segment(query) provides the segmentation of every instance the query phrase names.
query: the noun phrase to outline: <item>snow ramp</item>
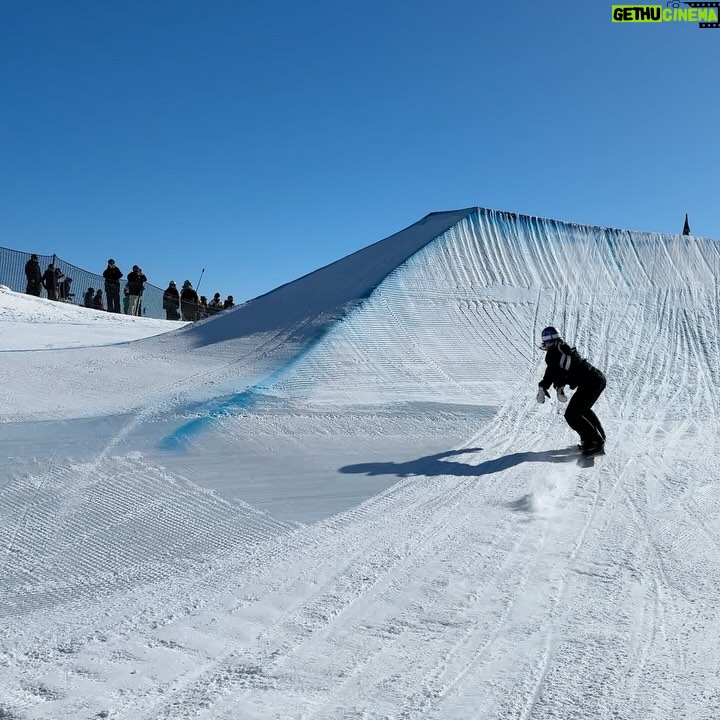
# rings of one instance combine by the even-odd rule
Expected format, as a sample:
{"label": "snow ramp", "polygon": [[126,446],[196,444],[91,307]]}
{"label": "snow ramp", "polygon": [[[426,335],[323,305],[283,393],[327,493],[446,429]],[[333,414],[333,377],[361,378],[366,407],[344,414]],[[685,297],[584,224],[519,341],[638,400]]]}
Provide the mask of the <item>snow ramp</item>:
{"label": "snow ramp", "polygon": [[[650,412],[660,411],[650,390],[636,381],[657,349],[671,346],[676,350],[660,364],[664,379],[673,378],[673,387],[682,387],[695,400],[698,413],[715,413],[714,395],[703,392],[719,379],[715,368],[705,358],[717,355],[719,245],[712,239],[602,228],[479,208],[431,215],[408,229],[258,299],[229,314],[185,331],[196,343],[224,341],[231,345],[272,334],[281,351],[258,384],[300,402],[327,404],[386,404],[410,401],[499,405],[510,394],[533,385],[543,357],[536,349],[541,327],[552,323],[598,365],[637,392],[639,406]],[[681,357],[692,358],[703,370],[697,374],[687,372]]]}

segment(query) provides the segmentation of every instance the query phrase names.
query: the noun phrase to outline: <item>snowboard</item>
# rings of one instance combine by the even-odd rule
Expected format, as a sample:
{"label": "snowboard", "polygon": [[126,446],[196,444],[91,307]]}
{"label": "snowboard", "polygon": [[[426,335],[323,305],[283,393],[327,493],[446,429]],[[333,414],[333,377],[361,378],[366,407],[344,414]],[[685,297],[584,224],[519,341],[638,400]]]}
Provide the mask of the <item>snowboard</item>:
{"label": "snowboard", "polygon": [[599,456],[605,455],[605,447],[604,445],[593,451],[587,452],[583,450],[581,445],[576,446],[582,458],[593,458]]}

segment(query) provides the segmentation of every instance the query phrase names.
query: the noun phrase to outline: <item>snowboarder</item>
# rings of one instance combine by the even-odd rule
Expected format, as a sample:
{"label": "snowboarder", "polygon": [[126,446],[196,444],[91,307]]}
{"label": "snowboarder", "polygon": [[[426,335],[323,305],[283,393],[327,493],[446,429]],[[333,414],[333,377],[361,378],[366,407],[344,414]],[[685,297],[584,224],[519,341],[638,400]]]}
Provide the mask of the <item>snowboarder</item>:
{"label": "snowboarder", "polygon": [[565,416],[568,425],[580,435],[582,454],[591,455],[604,451],[605,432],[592,407],[606,387],[606,379],[603,373],[593,366],[572,347],[565,342],[555,328],[550,326],[543,329],[541,337],[541,347],[546,353],[545,361],[547,366],[544,376],[538,384],[537,401],[542,404],[549,395],[548,390],[552,386],[556,388],[559,402],[567,402],[563,387],[567,385],[576,391],[569,401]]}

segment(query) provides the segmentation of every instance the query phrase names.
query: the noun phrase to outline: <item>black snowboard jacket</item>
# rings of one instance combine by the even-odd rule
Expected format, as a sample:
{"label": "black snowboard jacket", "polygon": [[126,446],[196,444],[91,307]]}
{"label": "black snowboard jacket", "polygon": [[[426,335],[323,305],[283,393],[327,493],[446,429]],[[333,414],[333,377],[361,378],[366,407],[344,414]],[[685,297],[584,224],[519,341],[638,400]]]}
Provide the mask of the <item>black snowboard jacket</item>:
{"label": "black snowboard jacket", "polygon": [[546,352],[545,360],[547,367],[539,386],[547,390],[552,386],[559,388],[566,385],[575,390],[578,386],[596,382],[603,375],[584,358],[578,353],[575,347],[571,347],[559,338]]}

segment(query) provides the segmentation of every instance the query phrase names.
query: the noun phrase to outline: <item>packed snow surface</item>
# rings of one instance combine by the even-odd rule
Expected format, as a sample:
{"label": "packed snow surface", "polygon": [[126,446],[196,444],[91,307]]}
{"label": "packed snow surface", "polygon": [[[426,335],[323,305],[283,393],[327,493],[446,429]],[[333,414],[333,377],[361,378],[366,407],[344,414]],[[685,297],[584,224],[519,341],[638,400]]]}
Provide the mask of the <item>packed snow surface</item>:
{"label": "packed snow surface", "polygon": [[[719,497],[720,253],[714,240],[595,228],[472,208],[430,215],[404,231],[231,311],[192,325],[113,315],[0,290],[0,716],[3,720],[340,719],[627,720],[720,718],[720,501]],[[582,459],[555,399],[538,406],[534,397],[544,366],[538,334],[551,323],[609,378],[596,410],[609,436],[605,456]]]}

